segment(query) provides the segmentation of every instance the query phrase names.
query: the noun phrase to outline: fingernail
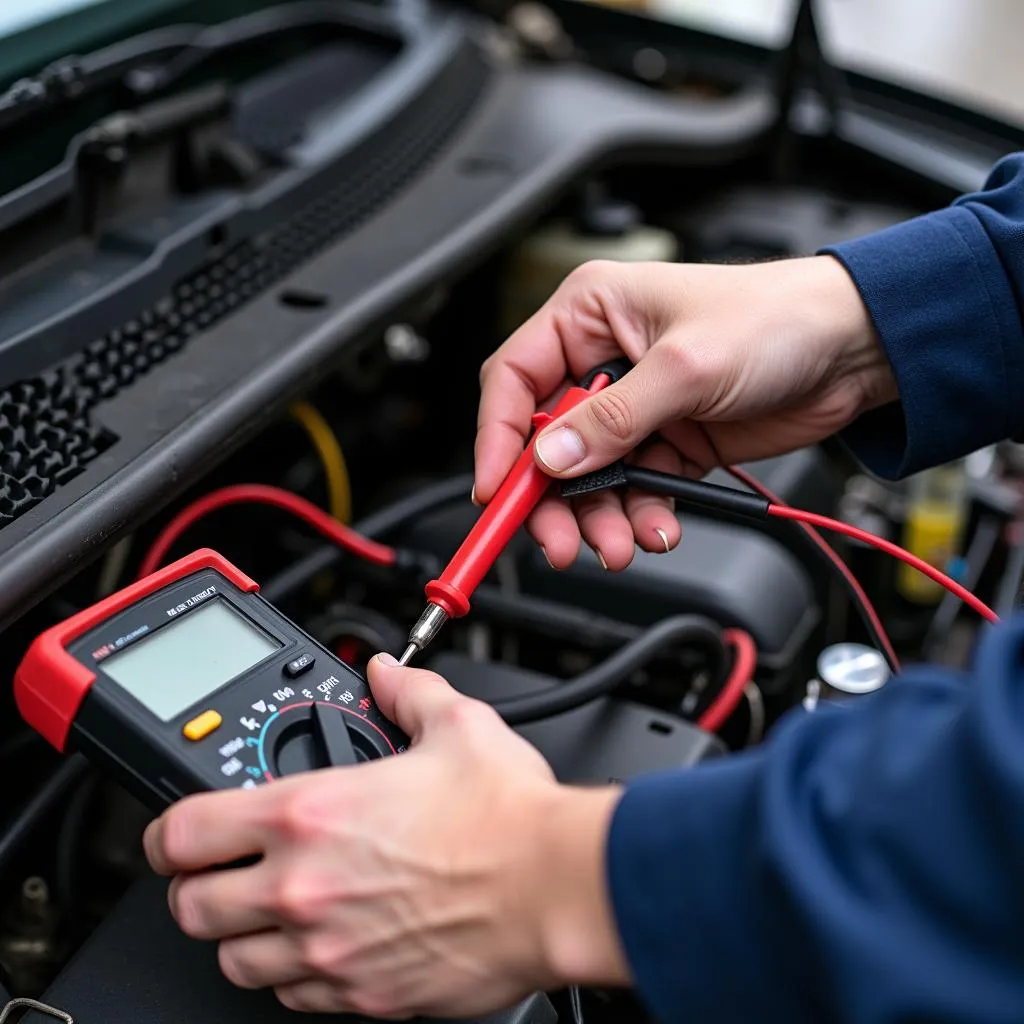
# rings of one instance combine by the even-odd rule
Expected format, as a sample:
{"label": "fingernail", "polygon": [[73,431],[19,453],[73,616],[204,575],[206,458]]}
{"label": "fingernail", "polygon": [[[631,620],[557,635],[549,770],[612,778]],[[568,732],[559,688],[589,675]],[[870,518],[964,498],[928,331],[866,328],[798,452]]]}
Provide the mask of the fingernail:
{"label": "fingernail", "polygon": [[563,472],[579,464],[586,457],[586,450],[582,438],[576,430],[568,427],[561,427],[539,438],[536,445],[537,454],[543,464],[553,472]]}
{"label": "fingernail", "polygon": [[656,528],[656,532],[662,540],[666,553],[670,553],[670,547],[666,532],[663,528]]}
{"label": "fingernail", "polygon": [[399,664],[398,660],[392,655],[386,652],[383,652],[377,655],[377,660],[383,665],[390,667],[394,667]]}
{"label": "fingernail", "polygon": [[540,548],[546,560],[549,565],[553,570],[557,571],[556,567],[551,560],[545,547],[541,545]]}
{"label": "fingernail", "polygon": [[602,553],[598,548],[595,552],[603,569],[607,571],[608,569],[608,565]]}
{"label": "fingernail", "polygon": [[476,489],[474,484],[471,491],[471,504],[478,506],[479,504],[476,497]]}

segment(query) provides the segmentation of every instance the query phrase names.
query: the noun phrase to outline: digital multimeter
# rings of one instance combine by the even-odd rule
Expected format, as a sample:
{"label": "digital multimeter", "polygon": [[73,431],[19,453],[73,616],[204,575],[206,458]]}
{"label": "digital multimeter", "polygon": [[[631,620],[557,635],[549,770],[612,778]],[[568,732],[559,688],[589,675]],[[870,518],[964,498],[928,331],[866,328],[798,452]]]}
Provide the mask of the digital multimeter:
{"label": "digital multimeter", "polygon": [[153,810],[160,810],[189,793],[262,785],[272,780],[321,767],[345,765],[403,753],[408,739],[380,713],[363,678],[260,597],[257,584],[214,551],[201,550],[152,574],[41,634],[28,650],[15,675],[15,698],[22,717],[59,751],[76,750],[112,774]]}

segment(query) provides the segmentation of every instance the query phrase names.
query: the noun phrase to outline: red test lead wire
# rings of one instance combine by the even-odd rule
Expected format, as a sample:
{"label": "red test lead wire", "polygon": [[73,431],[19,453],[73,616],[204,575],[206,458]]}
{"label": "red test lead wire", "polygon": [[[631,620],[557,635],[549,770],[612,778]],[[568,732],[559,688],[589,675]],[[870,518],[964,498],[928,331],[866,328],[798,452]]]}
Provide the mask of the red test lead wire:
{"label": "red test lead wire", "polygon": [[701,481],[694,481],[677,475],[653,471],[635,466],[625,466],[614,483],[599,483],[597,490],[611,486],[634,486],[643,491],[673,497],[678,502],[759,520],[770,516],[843,534],[875,547],[909,565],[941,585],[990,622],[999,622],[997,614],[968,590],[934,567],[897,545],[838,520],[773,502],[767,495],[767,489],[751,480],[755,494]]}
{"label": "red test lead wire", "polygon": [[[862,613],[868,621],[875,638],[894,672],[899,672],[901,668],[899,657],[878,612],[850,568],[838,553],[814,527],[800,520],[798,525],[809,539],[825,556],[847,583]],[[774,506],[787,507],[786,503],[774,493],[762,482],[740,467],[730,466],[725,470],[751,490],[763,496]]]}
{"label": "red test lead wire", "polygon": [[953,594],[991,623],[998,623],[1000,619],[996,612],[959,583],[921,559],[895,544],[851,525],[828,517],[786,506],[771,504],[768,509],[768,514],[777,518],[786,519],[842,534],[870,545],[904,562],[928,577]]}

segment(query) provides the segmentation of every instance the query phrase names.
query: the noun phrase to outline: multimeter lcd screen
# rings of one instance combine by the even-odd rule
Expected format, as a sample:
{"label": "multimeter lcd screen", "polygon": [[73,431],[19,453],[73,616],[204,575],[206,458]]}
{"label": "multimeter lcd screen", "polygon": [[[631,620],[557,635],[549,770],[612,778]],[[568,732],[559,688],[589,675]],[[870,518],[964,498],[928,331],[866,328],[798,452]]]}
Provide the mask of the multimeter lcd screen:
{"label": "multimeter lcd screen", "polygon": [[240,614],[226,600],[214,599],[161,628],[151,636],[138,641],[102,663],[102,670],[162,721],[169,721],[278,649],[282,646]]}

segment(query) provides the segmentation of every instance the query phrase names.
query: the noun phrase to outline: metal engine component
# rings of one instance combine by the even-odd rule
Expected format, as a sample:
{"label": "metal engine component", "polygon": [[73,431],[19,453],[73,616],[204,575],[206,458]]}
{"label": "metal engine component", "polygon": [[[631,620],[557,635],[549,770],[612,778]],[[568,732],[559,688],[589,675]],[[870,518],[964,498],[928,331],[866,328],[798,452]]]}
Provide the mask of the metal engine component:
{"label": "metal engine component", "polygon": [[39,993],[53,967],[61,962],[66,952],[60,938],[60,916],[55,906],[46,880],[38,876],[30,876],[23,881],[16,903],[4,922],[0,943],[0,964],[13,989],[20,992]]}
{"label": "metal engine component", "polygon": [[891,673],[881,652],[866,645],[851,643],[842,643],[830,646],[823,651],[818,660],[818,674],[824,686],[822,696],[860,696],[880,690],[889,680]]}

